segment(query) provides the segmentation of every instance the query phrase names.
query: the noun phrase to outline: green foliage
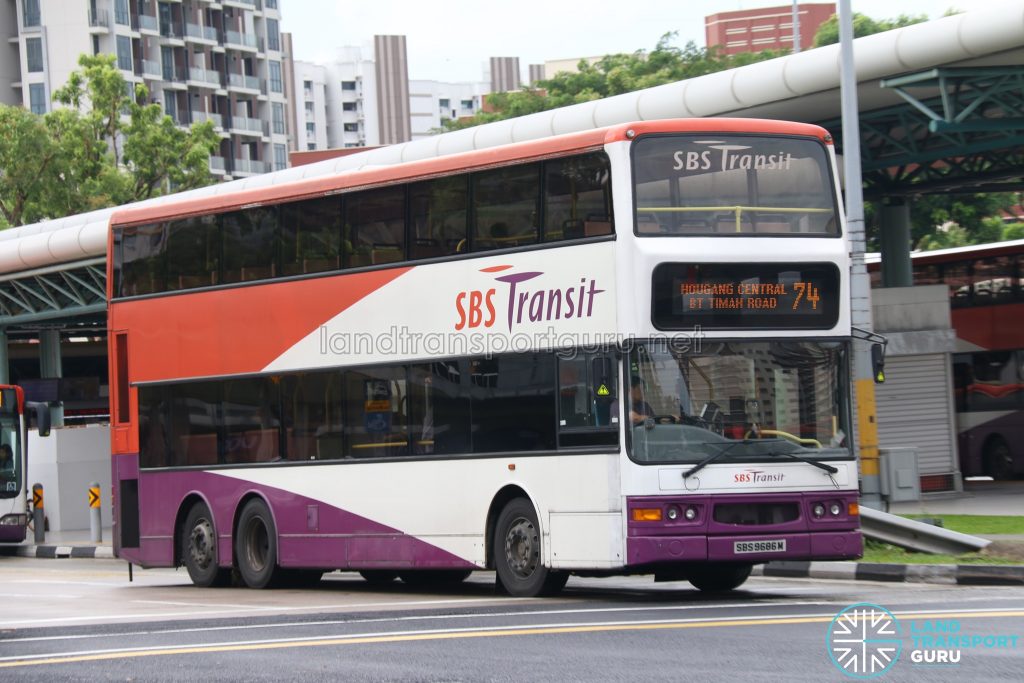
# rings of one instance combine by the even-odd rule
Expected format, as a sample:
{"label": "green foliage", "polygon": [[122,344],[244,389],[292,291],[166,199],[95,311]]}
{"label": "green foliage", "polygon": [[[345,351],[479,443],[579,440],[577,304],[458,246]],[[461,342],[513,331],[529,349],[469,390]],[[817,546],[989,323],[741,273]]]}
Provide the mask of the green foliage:
{"label": "green foliage", "polygon": [[493,111],[480,113],[473,117],[457,121],[443,121],[444,130],[457,130],[495,121],[604,98],[699,76],[781,56],[783,52],[769,51],[731,56],[721,55],[714,49],[699,48],[691,41],[682,48],[673,45],[677,33],[667,33],[661,37],[653,51],[608,55],[593,64],[581,59],[576,73],[561,72],[549,79],[538,83],[537,88],[505,93],[494,93],[487,96],[488,108]]}
{"label": "green foliage", "polygon": [[71,74],[66,84],[53,92],[53,101],[64,105],[40,118],[19,107],[0,106],[0,212],[6,225],[13,226],[146,199],[167,192],[197,187],[213,182],[208,167],[209,157],[220,142],[211,122],[194,125],[190,131],[181,130],[157,103],[145,104],[149,93],[143,85],[130,90],[112,55],[82,55],[79,59],[80,69]]}
{"label": "green foliage", "polygon": [[1024,239],[1024,223],[1014,223],[1006,225],[1004,226],[1002,238],[1005,241]]}
{"label": "green foliage", "polygon": [[[923,15],[913,16],[901,15],[891,20],[876,20],[856,12],[853,15],[853,30],[854,38],[858,38],[927,21],[928,17]],[[838,17],[834,15],[818,27],[813,42],[813,47],[820,47],[839,43],[839,32]]]}
{"label": "green foliage", "polygon": [[928,250],[1002,241],[1004,228],[1003,221],[999,217],[1003,211],[1013,206],[1017,200],[1013,194],[1005,193],[983,194],[938,194],[919,197],[911,204],[912,238],[918,249]]}

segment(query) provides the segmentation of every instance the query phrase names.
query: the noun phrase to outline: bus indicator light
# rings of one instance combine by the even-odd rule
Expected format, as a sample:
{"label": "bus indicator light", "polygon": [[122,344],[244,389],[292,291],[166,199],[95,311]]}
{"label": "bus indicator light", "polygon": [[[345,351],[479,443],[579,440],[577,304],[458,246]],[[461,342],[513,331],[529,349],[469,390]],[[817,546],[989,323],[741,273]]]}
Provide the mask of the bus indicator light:
{"label": "bus indicator light", "polygon": [[632,512],[633,521],[646,522],[662,521],[662,510],[659,508],[634,508]]}

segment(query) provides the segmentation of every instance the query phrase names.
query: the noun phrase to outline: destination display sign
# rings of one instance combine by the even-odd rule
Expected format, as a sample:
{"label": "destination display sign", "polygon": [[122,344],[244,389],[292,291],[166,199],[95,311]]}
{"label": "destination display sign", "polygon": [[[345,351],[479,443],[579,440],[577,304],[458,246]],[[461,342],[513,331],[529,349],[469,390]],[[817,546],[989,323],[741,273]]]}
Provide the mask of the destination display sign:
{"label": "destination display sign", "polygon": [[838,320],[840,293],[839,268],[829,263],[792,264],[716,263],[709,264],[667,263],[658,266],[654,271],[652,290],[652,320],[656,328],[667,330],[692,329],[695,325],[707,329],[831,329]]}

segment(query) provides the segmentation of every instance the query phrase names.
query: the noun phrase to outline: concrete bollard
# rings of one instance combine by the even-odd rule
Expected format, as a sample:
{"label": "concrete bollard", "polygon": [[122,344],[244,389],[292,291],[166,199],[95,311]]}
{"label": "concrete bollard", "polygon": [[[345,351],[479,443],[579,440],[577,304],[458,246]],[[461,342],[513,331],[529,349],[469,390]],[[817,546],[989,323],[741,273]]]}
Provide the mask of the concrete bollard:
{"label": "concrete bollard", "polygon": [[90,524],[91,538],[92,542],[98,543],[102,541],[101,507],[100,500],[100,484],[97,482],[89,482],[88,498],[90,511]]}
{"label": "concrete bollard", "polygon": [[32,486],[33,498],[33,514],[34,540],[36,544],[41,544],[45,542],[45,525],[44,502],[44,490],[41,484],[37,483]]}

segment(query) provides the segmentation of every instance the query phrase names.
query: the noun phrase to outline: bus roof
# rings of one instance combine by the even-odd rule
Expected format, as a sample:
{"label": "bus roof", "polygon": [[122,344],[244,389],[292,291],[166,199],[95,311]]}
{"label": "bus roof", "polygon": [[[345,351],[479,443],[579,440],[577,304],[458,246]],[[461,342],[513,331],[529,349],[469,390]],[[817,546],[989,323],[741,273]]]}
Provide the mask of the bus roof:
{"label": "bus roof", "polygon": [[[1004,255],[1024,254],[1024,239],[949,248],[936,250],[912,252],[911,256],[914,263],[936,263],[962,260],[966,258],[980,258]],[[876,266],[881,263],[881,254],[876,252],[865,254],[865,263],[869,266]]]}
{"label": "bus roof", "polygon": [[131,225],[147,223],[172,217],[202,214],[312,197],[344,190],[443,175],[463,170],[485,168],[497,165],[591,149],[646,133],[697,132],[734,133],[754,133],[813,136],[831,145],[831,137],[822,127],[811,124],[760,119],[708,118],[634,122],[479,150],[385,166],[366,166],[330,175],[295,181],[286,184],[243,190],[217,195],[181,199],[156,205],[131,206],[115,211],[111,219],[111,225]]}

